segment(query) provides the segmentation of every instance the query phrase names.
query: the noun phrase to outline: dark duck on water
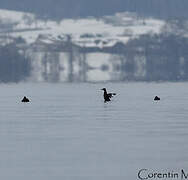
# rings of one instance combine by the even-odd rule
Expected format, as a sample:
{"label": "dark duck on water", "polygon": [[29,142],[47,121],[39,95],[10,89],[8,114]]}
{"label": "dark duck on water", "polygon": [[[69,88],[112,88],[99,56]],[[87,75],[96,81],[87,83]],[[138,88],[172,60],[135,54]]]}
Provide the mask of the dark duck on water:
{"label": "dark duck on water", "polygon": [[160,97],[156,96],[155,95],[154,101],[159,101],[160,99]]}
{"label": "dark duck on water", "polygon": [[22,102],[26,103],[24,102],[30,102],[28,98],[24,96],[24,99],[23,97]]}
{"label": "dark duck on water", "polygon": [[106,88],[102,88],[104,89],[100,89],[104,91],[104,96],[103,94],[104,100],[105,103],[112,100],[109,100],[115,95],[117,94],[115,93],[107,93],[107,92]]}

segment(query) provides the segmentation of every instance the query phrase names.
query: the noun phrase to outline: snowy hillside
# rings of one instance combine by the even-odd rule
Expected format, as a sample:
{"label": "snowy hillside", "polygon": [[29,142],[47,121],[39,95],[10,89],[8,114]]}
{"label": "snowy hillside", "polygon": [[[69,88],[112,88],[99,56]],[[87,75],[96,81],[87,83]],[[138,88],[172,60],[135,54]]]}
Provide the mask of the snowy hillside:
{"label": "snowy hillside", "polygon": [[1,35],[8,34],[14,37],[20,37],[20,36],[26,40],[26,42],[31,43],[35,42],[40,35],[44,35],[42,41],[49,43],[54,42],[54,40],[61,40],[67,35],[71,35],[73,40],[77,44],[87,46],[97,46],[101,47],[106,46],[110,46],[114,44],[118,41],[126,43],[130,38],[134,38],[142,34],[149,33],[159,33],[162,26],[163,26],[164,22],[160,20],[148,18],[148,19],[139,18],[136,14],[130,13],[119,13],[112,16],[106,16],[102,18],[97,19],[90,17],[86,19],[65,19],[61,21],[57,22],[49,20],[43,20],[39,19],[33,14],[4,10],[0,10],[0,31]]}

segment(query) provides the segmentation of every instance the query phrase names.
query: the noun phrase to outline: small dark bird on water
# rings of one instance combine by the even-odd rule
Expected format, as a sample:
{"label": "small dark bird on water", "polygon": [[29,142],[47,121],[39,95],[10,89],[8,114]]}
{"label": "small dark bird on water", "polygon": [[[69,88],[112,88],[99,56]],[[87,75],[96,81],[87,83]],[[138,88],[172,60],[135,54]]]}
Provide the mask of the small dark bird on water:
{"label": "small dark bird on water", "polygon": [[156,96],[155,95],[154,101],[159,101],[160,99],[160,97]]}
{"label": "small dark bird on water", "polygon": [[22,102],[30,102],[30,100],[26,97],[24,95],[24,99],[23,97]]}
{"label": "small dark bird on water", "polygon": [[115,93],[107,93],[107,92],[106,88],[102,88],[104,89],[100,89],[104,91],[104,95],[103,95],[104,97],[104,101],[105,103],[112,100],[109,100],[115,95],[117,94]]}

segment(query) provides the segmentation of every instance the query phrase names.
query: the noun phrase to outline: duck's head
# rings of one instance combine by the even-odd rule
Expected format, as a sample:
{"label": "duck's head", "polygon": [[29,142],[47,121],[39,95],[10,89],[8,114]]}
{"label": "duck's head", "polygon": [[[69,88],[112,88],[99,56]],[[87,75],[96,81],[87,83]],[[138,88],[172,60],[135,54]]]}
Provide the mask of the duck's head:
{"label": "duck's head", "polygon": [[106,88],[104,88],[100,90],[106,91]]}

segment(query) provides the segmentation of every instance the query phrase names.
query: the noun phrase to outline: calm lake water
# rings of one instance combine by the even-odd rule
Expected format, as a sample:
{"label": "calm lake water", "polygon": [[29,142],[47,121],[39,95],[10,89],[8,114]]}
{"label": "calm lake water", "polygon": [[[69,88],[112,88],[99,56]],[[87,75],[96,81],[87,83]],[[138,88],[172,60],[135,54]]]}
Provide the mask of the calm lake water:
{"label": "calm lake water", "polygon": [[[183,168],[188,172],[188,145],[187,141],[188,137],[188,83],[134,83],[114,84],[110,83],[104,84],[55,84],[36,83],[32,84],[22,84],[0,85],[0,179],[5,180],[62,180],[66,179],[75,180],[134,180],[138,179],[137,175],[139,170],[145,168],[155,171],[177,171]],[[103,93],[100,89],[105,87],[110,91],[118,93],[111,102],[104,104],[103,99]],[[24,95],[31,99],[31,103],[25,104],[20,102]],[[155,95],[161,96],[161,102],[154,102],[153,99]]]}

